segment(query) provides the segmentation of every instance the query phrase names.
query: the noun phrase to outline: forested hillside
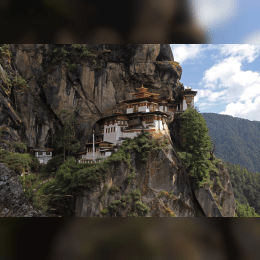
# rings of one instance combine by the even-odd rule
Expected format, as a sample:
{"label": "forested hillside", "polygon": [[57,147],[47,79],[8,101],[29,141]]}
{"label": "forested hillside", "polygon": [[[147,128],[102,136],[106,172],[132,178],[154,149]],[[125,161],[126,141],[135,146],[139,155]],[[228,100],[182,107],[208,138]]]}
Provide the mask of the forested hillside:
{"label": "forested hillside", "polygon": [[235,165],[230,163],[226,161],[222,161],[225,167],[228,171],[230,175],[231,180],[234,194],[237,202],[236,213],[245,216],[244,214],[250,214],[247,216],[257,216],[254,214],[254,210],[250,209],[250,206],[254,208],[256,213],[260,215],[260,174],[249,171],[244,167],[240,166],[239,164]]}
{"label": "forested hillside", "polygon": [[233,164],[239,164],[245,167],[250,171],[260,173],[260,162],[259,158],[260,150],[260,122],[256,121],[250,121],[245,119],[235,118],[231,116],[211,113],[202,113],[203,116],[207,123],[207,126],[211,135],[213,142],[217,141],[216,142],[216,148],[215,155],[219,158],[229,162]]}

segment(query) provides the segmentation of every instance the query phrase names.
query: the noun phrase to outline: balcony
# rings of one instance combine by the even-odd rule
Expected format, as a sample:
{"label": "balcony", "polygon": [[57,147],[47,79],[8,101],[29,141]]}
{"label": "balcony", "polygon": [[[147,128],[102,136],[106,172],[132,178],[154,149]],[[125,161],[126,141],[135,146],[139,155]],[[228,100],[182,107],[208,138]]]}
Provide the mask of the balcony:
{"label": "balcony", "polygon": [[99,145],[100,149],[109,148],[109,149],[113,148],[113,144],[104,143],[100,143]]}
{"label": "balcony", "polygon": [[141,125],[142,124],[140,119],[139,118],[137,119],[133,119],[128,121],[128,126]]}

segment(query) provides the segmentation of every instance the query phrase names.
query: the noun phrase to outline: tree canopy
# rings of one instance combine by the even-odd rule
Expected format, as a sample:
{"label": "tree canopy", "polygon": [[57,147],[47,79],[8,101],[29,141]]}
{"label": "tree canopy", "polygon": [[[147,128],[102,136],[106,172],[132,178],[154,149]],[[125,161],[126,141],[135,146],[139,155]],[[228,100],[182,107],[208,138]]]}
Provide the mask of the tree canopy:
{"label": "tree canopy", "polygon": [[208,129],[205,121],[201,114],[195,109],[189,106],[186,111],[181,115],[182,121],[182,127],[180,133],[179,133],[183,141],[182,147],[186,154],[186,159],[185,161],[188,172],[192,179],[194,184],[199,185],[206,177],[207,179],[210,167],[210,160],[209,162],[211,147],[212,149],[212,142],[208,134]]}
{"label": "tree canopy", "polygon": [[211,113],[204,113],[202,114],[205,119],[211,135],[214,142],[216,142],[216,149],[215,155],[219,158],[229,162],[233,164],[239,164],[245,167],[250,171],[260,173],[260,162],[259,158],[260,150],[260,122],[247,120],[226,115],[217,114]]}

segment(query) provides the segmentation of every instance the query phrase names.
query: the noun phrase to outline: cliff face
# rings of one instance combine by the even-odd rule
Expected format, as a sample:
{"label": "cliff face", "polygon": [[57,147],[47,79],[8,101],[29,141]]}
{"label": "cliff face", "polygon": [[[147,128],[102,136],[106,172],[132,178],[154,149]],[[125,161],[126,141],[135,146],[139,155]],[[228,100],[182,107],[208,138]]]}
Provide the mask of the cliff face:
{"label": "cliff face", "polygon": [[[81,140],[82,145],[85,141],[85,137],[96,121],[104,115],[106,111],[119,104],[119,101],[132,98],[131,93],[136,92],[136,88],[142,85],[148,86],[150,92],[159,93],[163,97],[173,97],[182,89],[179,85],[179,80],[181,76],[181,67],[173,65],[173,56],[169,45],[152,44],[122,45],[86,45],[93,50],[87,59],[77,59],[76,70],[72,72],[66,67],[66,59],[55,62],[58,58],[54,48],[63,48],[45,44],[18,44],[10,45],[13,56],[9,64],[8,59],[4,58],[1,70],[5,70],[7,74],[1,72],[1,92],[0,96],[1,104],[1,110],[0,125],[6,125],[19,129],[19,133],[25,135],[28,146],[46,147],[51,145],[52,137],[56,129],[60,127],[60,122],[56,114],[63,109],[75,113],[80,123],[78,130],[80,137],[85,136]],[[30,90],[16,86],[8,87],[7,78],[11,81],[20,75],[27,81]]]}
{"label": "cliff face", "polygon": [[[159,151],[155,151],[150,154],[147,163],[142,163],[136,153],[131,153],[131,166],[135,168],[136,176],[130,186],[125,184],[125,180],[130,173],[130,170],[126,163],[123,162],[116,164],[108,171],[106,181],[102,183],[91,192],[85,192],[83,197],[78,197],[75,204],[75,216],[80,217],[98,217],[102,216],[101,211],[106,208],[111,208],[111,205],[115,204],[114,216],[118,216],[125,217],[129,215],[134,208],[139,215],[146,211],[138,204],[141,202],[149,207],[150,211],[144,216],[157,217],[165,217],[169,216],[184,217],[195,217],[195,208],[199,207],[197,202],[192,192],[191,186],[186,172],[181,165],[181,161],[176,158],[175,152],[169,144],[169,150],[165,149]],[[129,203],[123,197],[129,194],[134,194],[138,188],[141,192],[140,197],[136,196],[131,196],[134,203]],[[106,184],[108,191],[113,186],[120,187],[117,191],[112,194],[108,192],[103,194],[103,191]],[[118,202],[116,206],[115,201]]]}
{"label": "cliff face", "polygon": [[[53,135],[62,126],[57,114],[63,109],[75,114],[79,122],[76,133],[76,138],[83,144],[88,140],[88,135],[96,121],[121,106],[120,101],[132,98],[132,93],[143,84],[150,92],[160,94],[159,98],[175,98],[184,87],[179,83],[182,71],[180,66],[175,62],[169,45],[165,44],[87,45],[83,48],[78,45],[72,51],[70,46],[45,44],[11,44],[12,59],[8,54],[1,55],[2,63],[0,70],[0,126],[7,126],[9,130],[8,141],[22,140],[29,146],[40,147],[52,147]],[[215,194],[221,202],[222,212],[217,208],[215,214],[211,207],[205,206],[216,202],[212,193],[208,199],[193,192],[186,172],[178,156],[171,145],[169,149],[150,153],[149,164],[142,164],[135,153],[131,154],[131,164],[136,170],[136,176],[132,184],[127,186],[125,180],[131,169],[124,163],[116,164],[109,170],[107,179],[91,192],[85,191],[84,196],[75,199],[75,216],[102,216],[101,211],[109,205],[116,201],[124,204],[122,197],[134,192],[139,188],[141,192],[141,204],[137,201],[136,207],[144,211],[146,206],[150,209],[148,216],[195,216],[198,212],[207,216],[233,216],[235,211],[230,181],[224,169],[220,168],[220,179],[226,190],[220,192],[216,190]],[[115,216],[127,216],[130,207],[126,202],[126,207],[119,207],[115,203]],[[175,144],[179,143],[175,125],[176,120],[170,126],[171,135]],[[104,187],[109,189],[114,185],[121,188],[113,193],[103,193]],[[26,80],[28,87],[23,84],[14,83],[19,76]],[[81,48],[81,52],[77,52],[77,48]]]}
{"label": "cliff face", "polygon": [[34,210],[26,198],[23,191],[22,186],[17,175],[3,164],[1,162],[0,167],[0,217],[46,217],[42,212],[38,210]]}

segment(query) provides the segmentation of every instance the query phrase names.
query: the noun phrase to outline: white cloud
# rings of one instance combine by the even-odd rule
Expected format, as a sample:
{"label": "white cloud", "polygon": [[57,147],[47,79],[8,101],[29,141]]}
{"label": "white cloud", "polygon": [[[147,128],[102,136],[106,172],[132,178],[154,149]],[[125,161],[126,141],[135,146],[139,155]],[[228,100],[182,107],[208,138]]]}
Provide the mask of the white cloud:
{"label": "white cloud", "polygon": [[226,86],[232,86],[232,84],[230,81],[232,76],[239,74],[241,72],[241,68],[242,64],[234,57],[230,57],[223,60],[209,69],[204,72],[204,76],[201,83],[199,83],[205,87],[205,88],[216,89],[217,87]]}
{"label": "white cloud", "polygon": [[220,48],[221,54],[226,56],[229,55],[230,55],[237,58],[237,60],[240,60],[247,59],[248,62],[253,62],[260,52],[260,45],[248,44],[224,44],[226,45],[221,45]]}
{"label": "white cloud", "polygon": [[224,91],[217,92],[213,92],[209,95],[208,100],[213,102],[221,100],[226,94],[227,92],[227,90],[222,90]]}
{"label": "white cloud", "polygon": [[207,29],[217,27],[227,23],[234,18],[237,12],[239,4],[239,0],[191,0],[191,9],[193,13],[194,17],[198,23],[202,28]]}
{"label": "white cloud", "polygon": [[204,103],[205,101],[214,102],[229,103],[226,107],[225,111],[223,111],[219,114],[226,114],[251,120],[260,120],[260,73],[257,71],[243,70],[243,64],[246,62],[253,62],[260,54],[260,46],[256,45],[221,45],[219,48],[219,53],[218,57],[220,58],[216,64],[204,72],[204,76],[200,84],[203,88],[198,92],[198,96],[202,98]]}
{"label": "white cloud", "polygon": [[197,94],[198,97],[205,97],[209,96],[212,92],[211,90],[207,89],[203,90],[205,89],[200,89]]}
{"label": "white cloud", "polygon": [[[230,57],[225,59],[206,71],[204,75],[203,79],[200,85],[203,85],[205,89],[217,90],[221,88],[227,89],[223,92],[222,90],[222,95],[226,94],[225,98],[227,102],[238,98],[241,101],[245,100],[249,98],[253,98],[260,94],[260,76],[259,72],[247,71],[242,71],[242,64],[238,57]],[[208,95],[211,101],[216,94],[212,95],[208,92]]]}
{"label": "white cloud", "polygon": [[199,107],[199,110],[205,110],[209,108],[210,106],[214,105],[214,103],[204,102],[200,103],[196,104],[195,102],[195,108],[196,106]]}
{"label": "white cloud", "polygon": [[171,44],[171,48],[173,53],[174,59],[174,61],[176,61],[180,63],[180,64],[183,63],[188,60],[192,60],[196,58],[198,58],[199,54],[204,50],[203,45],[192,44],[188,45],[182,44]]}
{"label": "white cloud", "polygon": [[237,102],[235,103],[233,102],[227,105],[225,111],[220,112],[219,114],[223,114],[230,115],[234,117],[247,118],[245,119],[251,120],[260,121],[260,112],[259,114],[260,108],[260,96],[258,96],[254,101],[251,99],[246,100],[246,102],[245,103]]}

